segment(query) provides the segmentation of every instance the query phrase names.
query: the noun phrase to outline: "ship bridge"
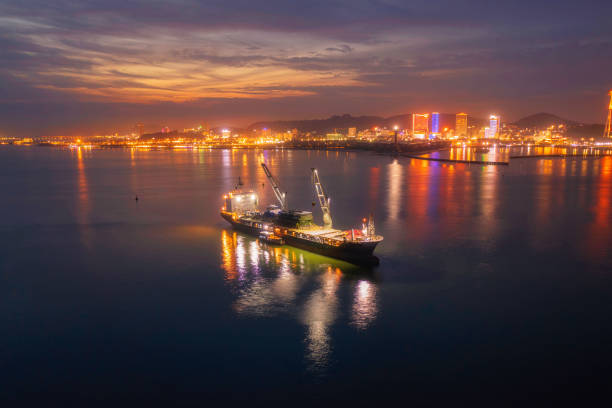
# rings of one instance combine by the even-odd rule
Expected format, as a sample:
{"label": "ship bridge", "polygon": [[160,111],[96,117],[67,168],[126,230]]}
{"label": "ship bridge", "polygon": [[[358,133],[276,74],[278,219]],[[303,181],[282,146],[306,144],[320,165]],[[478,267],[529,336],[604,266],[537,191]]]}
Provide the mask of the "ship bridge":
{"label": "ship bridge", "polygon": [[257,212],[259,203],[258,196],[254,191],[235,191],[224,195],[225,203],[224,211],[241,215],[253,212]]}

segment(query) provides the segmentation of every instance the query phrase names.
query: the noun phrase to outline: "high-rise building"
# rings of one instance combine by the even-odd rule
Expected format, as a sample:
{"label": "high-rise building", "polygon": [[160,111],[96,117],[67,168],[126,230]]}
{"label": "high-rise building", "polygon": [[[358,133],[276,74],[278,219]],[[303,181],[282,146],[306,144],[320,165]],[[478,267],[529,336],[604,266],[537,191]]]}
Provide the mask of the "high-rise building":
{"label": "high-rise building", "polygon": [[350,127],[349,129],[348,127],[348,132],[347,137],[350,138],[356,138],[356,128],[354,127]]}
{"label": "high-rise building", "polygon": [[465,113],[458,113],[457,115],[456,113],[455,135],[458,136],[466,137],[468,134],[468,115]]}
{"label": "high-rise building", "polygon": [[202,133],[207,134],[211,133],[210,132],[210,127],[208,123],[209,122],[203,121],[199,127],[199,129]]}
{"label": "high-rise building", "polygon": [[424,139],[429,132],[429,114],[412,114],[412,138]]}
{"label": "high-rise building", "polygon": [[433,112],[431,115],[431,130],[432,134],[438,134],[440,133],[439,128],[440,130],[440,116],[439,112]]}
{"label": "high-rise building", "polygon": [[612,132],[611,134],[612,128],[612,90],[610,90],[609,93],[610,98],[610,102],[608,110],[608,114],[606,123],[604,131],[604,137],[608,138],[612,138]]}
{"label": "high-rise building", "polygon": [[143,136],[144,132],[144,124],[140,123],[137,123],[136,126],[136,130],[139,137]]}
{"label": "high-rise building", "polygon": [[491,115],[490,117],[489,134],[488,138],[495,138],[499,137],[499,135],[501,127],[501,120],[499,116],[495,115]]}

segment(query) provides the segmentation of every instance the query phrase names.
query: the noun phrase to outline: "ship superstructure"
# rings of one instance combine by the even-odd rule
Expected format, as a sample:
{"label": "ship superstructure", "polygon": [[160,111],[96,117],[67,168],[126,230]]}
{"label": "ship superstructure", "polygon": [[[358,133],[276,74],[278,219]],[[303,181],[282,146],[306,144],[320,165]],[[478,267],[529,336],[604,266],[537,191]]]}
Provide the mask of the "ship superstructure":
{"label": "ship superstructure", "polygon": [[257,194],[253,191],[236,190],[224,196],[225,202],[220,215],[229,222],[235,228],[256,236],[266,236],[266,242],[280,242],[310,251],[360,264],[377,264],[379,259],[372,255],[375,247],[383,240],[382,236],[375,234],[374,223],[372,214],[368,219],[364,218],[361,228],[353,228],[349,230],[341,230],[333,228],[330,207],[330,200],[323,187],[316,169],[311,169],[313,186],[317,195],[323,216],[323,227],[314,223],[312,211],[294,210],[288,209],[286,193],[282,192],[279,182],[263,162],[261,165],[269,181],[280,206],[270,205],[262,212],[259,208],[259,200]]}

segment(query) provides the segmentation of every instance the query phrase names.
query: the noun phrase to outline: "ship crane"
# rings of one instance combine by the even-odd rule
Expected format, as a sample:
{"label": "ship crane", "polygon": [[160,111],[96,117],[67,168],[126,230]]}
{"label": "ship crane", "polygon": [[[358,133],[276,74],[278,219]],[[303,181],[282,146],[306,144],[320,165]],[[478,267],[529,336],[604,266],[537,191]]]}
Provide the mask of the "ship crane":
{"label": "ship crane", "polygon": [[324,227],[328,228],[332,228],[332,220],[329,206],[330,202],[330,198],[326,194],[321,183],[319,178],[317,168],[311,168],[312,174],[312,181],[315,188],[315,191],[318,197],[320,205],[323,215],[323,221]]}
{"label": "ship crane", "polygon": [[262,162],[261,165],[264,171],[272,186],[274,193],[280,204],[281,209],[286,212],[287,208],[286,193],[281,192],[278,180],[274,177],[268,168],[266,164]]}

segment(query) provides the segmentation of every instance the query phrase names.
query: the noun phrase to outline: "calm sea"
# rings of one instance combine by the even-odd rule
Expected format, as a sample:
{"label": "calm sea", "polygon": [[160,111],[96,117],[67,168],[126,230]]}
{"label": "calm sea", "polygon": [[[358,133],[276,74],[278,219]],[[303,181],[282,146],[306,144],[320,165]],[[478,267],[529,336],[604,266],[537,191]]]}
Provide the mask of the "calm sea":
{"label": "calm sea", "polygon": [[[0,146],[0,397],[14,406],[29,403],[68,406],[116,405],[237,403],[350,404],[460,405],[483,402],[491,406],[523,404],[536,401],[582,401],[606,395],[612,366],[612,158],[530,159],[513,160],[509,166],[484,166],[430,162],[367,153],[275,150],[101,150]],[[246,187],[258,191],[262,205],[275,200],[259,163],[264,159],[281,182],[291,207],[314,210],[316,220],[321,218],[310,182],[310,167],[316,167],[330,196],[334,226],[348,229],[373,212],[377,232],[386,238],[376,250],[381,265],[370,270],[292,248],[264,246],[252,237],[232,231],[219,215],[222,195],[234,187],[239,176]]]}

